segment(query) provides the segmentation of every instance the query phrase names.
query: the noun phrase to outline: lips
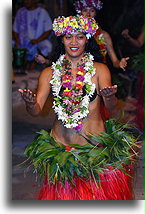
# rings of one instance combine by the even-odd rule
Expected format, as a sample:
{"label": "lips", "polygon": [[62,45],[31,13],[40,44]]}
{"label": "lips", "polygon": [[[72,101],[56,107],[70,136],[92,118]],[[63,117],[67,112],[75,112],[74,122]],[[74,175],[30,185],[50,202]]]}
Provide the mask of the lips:
{"label": "lips", "polygon": [[70,47],[71,51],[75,52],[78,51],[79,48],[75,47]]}

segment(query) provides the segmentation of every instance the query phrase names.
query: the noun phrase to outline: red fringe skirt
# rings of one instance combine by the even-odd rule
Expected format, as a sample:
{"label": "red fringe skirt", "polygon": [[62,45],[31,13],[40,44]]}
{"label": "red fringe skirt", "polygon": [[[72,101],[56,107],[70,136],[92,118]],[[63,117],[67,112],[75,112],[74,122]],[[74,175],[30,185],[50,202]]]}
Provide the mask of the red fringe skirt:
{"label": "red fringe skirt", "polygon": [[[74,177],[70,185],[66,180],[64,184],[63,184],[59,181],[58,181],[54,184],[52,183],[50,184],[47,178],[40,190],[37,200],[132,200],[133,198],[132,187],[131,189],[132,183],[132,178],[120,170],[118,169],[114,169],[111,167],[107,168],[109,169],[104,169],[104,173],[100,174],[99,181],[96,181],[92,179],[87,179],[79,177]],[[128,172],[129,174],[131,169],[130,168]]]}

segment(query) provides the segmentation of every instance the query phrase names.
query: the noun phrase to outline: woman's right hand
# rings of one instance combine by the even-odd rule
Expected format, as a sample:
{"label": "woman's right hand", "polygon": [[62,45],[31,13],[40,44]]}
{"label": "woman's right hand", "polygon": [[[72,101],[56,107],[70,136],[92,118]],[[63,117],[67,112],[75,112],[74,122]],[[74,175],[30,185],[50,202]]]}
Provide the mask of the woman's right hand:
{"label": "woman's right hand", "polygon": [[124,29],[121,34],[122,34],[123,37],[127,39],[129,38],[129,30],[128,29]]}
{"label": "woman's right hand", "polygon": [[20,92],[22,97],[25,102],[27,107],[32,108],[33,108],[36,103],[36,94],[32,94],[34,93],[30,90],[28,89],[19,89],[18,91]]}
{"label": "woman's right hand", "polygon": [[47,63],[47,59],[42,56],[43,55],[37,54],[35,56],[35,61],[40,64],[44,64]]}

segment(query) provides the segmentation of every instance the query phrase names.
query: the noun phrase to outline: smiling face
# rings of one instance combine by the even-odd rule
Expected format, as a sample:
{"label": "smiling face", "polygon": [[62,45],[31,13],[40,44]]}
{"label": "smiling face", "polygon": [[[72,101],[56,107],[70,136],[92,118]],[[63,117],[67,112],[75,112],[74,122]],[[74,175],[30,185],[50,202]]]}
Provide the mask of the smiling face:
{"label": "smiling face", "polygon": [[87,41],[86,36],[83,34],[79,32],[72,34],[68,34],[64,35],[63,39],[63,43],[65,48],[66,55],[68,55],[70,57],[82,57],[84,54],[85,48]]}
{"label": "smiling face", "polygon": [[82,8],[81,15],[82,15],[86,17],[89,17],[94,18],[96,15],[96,9],[91,7],[87,7],[83,9]]}

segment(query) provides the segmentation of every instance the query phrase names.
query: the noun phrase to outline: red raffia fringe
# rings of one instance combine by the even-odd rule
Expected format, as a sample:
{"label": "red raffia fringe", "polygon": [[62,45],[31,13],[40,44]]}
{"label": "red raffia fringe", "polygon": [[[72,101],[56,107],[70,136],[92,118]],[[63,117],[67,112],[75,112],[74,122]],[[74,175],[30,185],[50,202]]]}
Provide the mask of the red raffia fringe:
{"label": "red raffia fringe", "polygon": [[[54,184],[50,184],[47,179],[41,188],[37,200],[133,200],[133,195],[131,187],[132,185],[132,178],[121,171],[122,170],[117,169],[113,169],[110,165],[110,167],[104,171],[106,172],[102,174],[100,174],[100,179],[99,181],[95,181],[92,179],[88,180],[84,178],[76,177],[73,178],[73,185],[70,185],[66,180],[64,184],[64,185],[59,181],[58,181]],[[127,173],[130,173],[130,169],[129,172]]]}

